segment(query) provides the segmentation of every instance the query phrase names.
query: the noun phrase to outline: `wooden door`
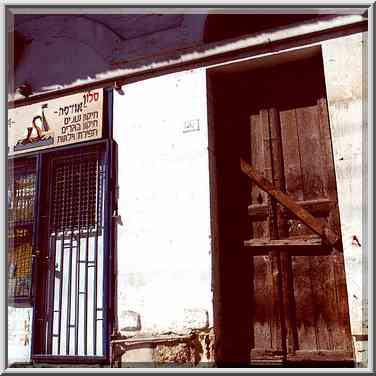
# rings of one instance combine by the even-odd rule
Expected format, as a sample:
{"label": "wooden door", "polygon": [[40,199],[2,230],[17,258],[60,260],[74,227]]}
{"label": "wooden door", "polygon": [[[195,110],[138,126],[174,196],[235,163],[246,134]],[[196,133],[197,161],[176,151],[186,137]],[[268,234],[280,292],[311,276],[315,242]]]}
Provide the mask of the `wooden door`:
{"label": "wooden door", "polygon": [[[271,357],[280,356],[288,361],[300,360],[319,361],[352,359],[351,335],[349,330],[347,299],[342,250],[341,246],[330,248],[301,221],[294,218],[293,214],[280,206],[255,184],[251,186],[251,204],[248,209],[252,222],[253,239],[286,239],[282,247],[266,241],[263,246],[252,246],[252,242],[244,242],[251,254],[255,249],[258,254],[253,256],[254,270],[254,346],[250,358],[265,358],[267,352]],[[325,98],[319,98],[316,105],[289,110],[279,111],[275,108],[260,110],[259,115],[252,115],[250,122],[251,144],[251,163],[259,171],[279,190],[284,191],[298,203],[340,235],[339,218],[328,122]],[[288,240],[307,240],[307,246],[289,247],[293,243]],[[269,320],[259,310],[266,302]]]}
{"label": "wooden door", "polygon": [[[219,259],[226,259],[225,253],[233,252],[232,261],[242,263],[247,259],[248,268],[238,267],[237,272],[247,273],[250,285],[249,298],[242,296],[243,308],[250,311],[249,322],[243,321],[243,328],[249,331],[250,362],[255,364],[294,363],[309,365],[321,363],[347,365],[352,364],[353,358],[352,341],[349,322],[348,305],[335,176],[323,72],[320,57],[305,61],[281,65],[273,68],[233,75],[215,80],[218,93],[216,100],[222,107],[213,118],[216,131],[216,144],[217,174],[224,187],[228,184],[235,185],[239,191],[237,198],[233,191],[226,197],[226,188],[221,188],[219,201],[232,202],[233,208],[239,206],[239,197],[248,196],[248,219],[244,219],[243,212],[238,211],[239,222],[247,222],[248,234],[242,245],[244,254],[235,257],[233,241],[231,251],[225,241],[218,247]],[[229,170],[240,169],[238,156],[244,158],[259,174],[273,184],[275,189],[286,194],[325,226],[340,239],[335,246],[331,246],[291,212],[282,206],[264,190],[250,180],[244,182],[241,177],[234,178]],[[230,315],[228,310],[224,291],[221,316]],[[226,239],[228,233],[234,231],[223,225],[219,237]],[[231,285],[243,295],[246,290],[232,282],[224,282]],[[223,164],[223,147],[226,143],[227,162]],[[233,117],[224,114],[223,104]],[[238,136],[229,136],[229,130],[237,132]],[[222,273],[231,273],[222,266]],[[231,93],[236,99],[230,98],[226,93]],[[236,236],[240,236],[246,231],[239,231]],[[248,133],[248,143],[243,139]],[[228,142],[221,141],[225,136]]]}

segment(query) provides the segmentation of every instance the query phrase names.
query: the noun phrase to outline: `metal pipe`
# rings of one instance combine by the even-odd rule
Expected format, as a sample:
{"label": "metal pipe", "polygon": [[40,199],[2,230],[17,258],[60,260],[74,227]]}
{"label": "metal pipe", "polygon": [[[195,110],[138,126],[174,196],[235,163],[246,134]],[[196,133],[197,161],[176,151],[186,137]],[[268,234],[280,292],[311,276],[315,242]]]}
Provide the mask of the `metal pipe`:
{"label": "metal pipe", "polygon": [[[74,229],[73,216],[71,224],[70,222],[70,243],[68,248],[69,250],[69,258],[68,281],[68,287],[67,308],[67,312],[66,335],[66,355],[70,355],[70,335],[72,325],[71,324],[71,315],[72,293],[72,276],[73,272],[72,268],[73,246],[73,235]],[[73,162],[70,167],[71,171],[70,182],[73,182],[74,178],[74,167]],[[65,187],[65,188],[68,193],[68,187]],[[68,219],[67,220],[67,230],[68,228]],[[68,213],[65,213],[67,216],[68,217]],[[64,229],[65,231],[65,224]],[[73,194],[73,192],[70,193]]]}
{"label": "metal pipe", "polygon": [[94,294],[93,305],[93,352],[95,356],[97,352],[97,295],[98,265],[98,237],[100,230],[101,222],[99,216],[100,216],[100,212],[99,208],[102,203],[102,178],[100,170],[100,160],[99,155],[96,162],[97,169],[96,174],[97,183],[96,181],[96,193],[97,197],[96,210],[96,228],[94,250],[94,262],[93,285],[94,289],[93,294]]}
{"label": "metal pipe", "polygon": [[79,168],[79,182],[77,191],[78,201],[78,232],[77,236],[76,271],[76,285],[75,308],[75,320],[76,318],[75,325],[76,323],[75,332],[75,355],[78,355],[79,329],[79,317],[80,295],[80,271],[81,265],[80,261],[81,255],[80,253],[81,249],[81,212],[82,200],[81,195],[82,173],[82,163],[80,163]]}
{"label": "metal pipe", "polygon": [[[61,241],[61,247],[60,266],[60,270],[61,276],[59,288],[59,313],[58,334],[58,355],[60,355],[61,349],[61,336],[62,314],[62,294],[63,290],[64,272],[64,240],[65,242],[64,235],[64,229],[63,229]],[[55,242],[57,241],[59,228],[57,226],[55,230],[56,235]]]}
{"label": "metal pipe", "polygon": [[90,163],[88,160],[87,165],[87,178],[88,180],[87,185],[88,189],[86,198],[87,202],[87,206],[88,210],[86,218],[86,236],[85,259],[85,273],[84,304],[84,355],[87,355],[87,345],[88,339],[87,341],[88,325],[87,323],[88,319],[88,276],[89,250],[90,228],[90,211],[89,213],[90,205],[90,198],[89,194],[90,180]]}

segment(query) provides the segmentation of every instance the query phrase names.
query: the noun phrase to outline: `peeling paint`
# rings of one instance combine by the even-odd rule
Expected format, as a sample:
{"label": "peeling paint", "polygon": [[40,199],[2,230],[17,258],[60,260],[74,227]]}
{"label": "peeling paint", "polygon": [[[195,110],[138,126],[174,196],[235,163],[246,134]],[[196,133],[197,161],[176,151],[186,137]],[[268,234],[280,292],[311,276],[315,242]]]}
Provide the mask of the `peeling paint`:
{"label": "peeling paint", "polygon": [[117,355],[113,359],[113,366],[118,367],[130,367],[138,365],[157,367],[213,367],[215,363],[214,360],[214,333],[213,328],[208,328],[204,330],[192,330],[184,336],[178,336],[172,333],[160,334],[159,336],[143,337],[137,336],[121,339],[121,337],[117,338],[115,343],[113,343],[113,353]]}
{"label": "peeling paint", "polygon": [[[345,37],[329,40],[322,43],[322,47],[329,111],[333,148],[341,224],[342,238],[344,250],[346,277],[349,301],[351,330],[353,335],[364,334],[367,321],[365,313],[367,309],[366,288],[364,284],[365,262],[365,251],[362,247],[363,225],[363,161],[362,156],[363,139],[367,124],[367,120],[364,116],[364,109],[367,103],[366,91],[367,75],[364,69],[364,43],[367,39],[367,33],[359,33]],[[356,360],[363,366],[367,366],[367,356],[356,351]]]}

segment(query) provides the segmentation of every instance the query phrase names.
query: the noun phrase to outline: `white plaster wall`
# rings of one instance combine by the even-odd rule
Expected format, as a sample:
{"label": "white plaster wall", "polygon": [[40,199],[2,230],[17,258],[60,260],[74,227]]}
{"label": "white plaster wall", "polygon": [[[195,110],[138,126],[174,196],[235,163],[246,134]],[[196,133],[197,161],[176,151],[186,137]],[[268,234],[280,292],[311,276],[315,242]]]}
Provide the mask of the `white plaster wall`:
{"label": "white plaster wall", "polygon": [[[197,69],[146,80],[123,87],[125,95],[114,94],[114,137],[119,145],[119,183],[120,187],[119,210],[124,226],[118,226],[118,296],[119,328],[127,325],[126,311],[136,312],[140,315],[142,332],[183,331],[196,325],[204,326],[206,310],[211,324],[212,318],[210,217],[209,196],[209,173],[208,168],[205,69]],[[199,130],[184,133],[185,121],[199,120]]]}
{"label": "white plaster wall", "polygon": [[31,308],[20,308],[8,307],[8,366],[15,362],[26,362],[30,361],[31,340],[32,310]]}
{"label": "white plaster wall", "polygon": [[[205,195],[207,240],[206,244],[208,256],[210,248],[209,235],[209,198],[207,176],[205,79],[204,69],[186,71],[125,86],[125,96],[115,95],[115,134],[120,146],[120,209],[125,221],[125,227],[119,229],[119,271],[129,276],[119,276],[119,310],[130,309],[141,313],[145,316],[142,320],[144,327],[158,329],[170,327],[178,327],[181,322],[181,313],[186,305],[203,306],[194,303],[209,298],[195,296],[198,289],[191,297],[177,294],[182,285],[187,287],[197,279],[191,277],[201,268],[205,269],[201,275],[209,291],[208,275],[211,262],[210,257],[205,258],[205,268],[200,264],[201,260],[195,258],[200,252],[192,253],[189,245],[183,246],[180,253],[176,253],[173,237],[184,239],[184,229],[193,228],[192,224],[182,226],[182,221],[166,220],[167,216],[159,214],[164,212],[174,218],[181,218],[179,208],[172,209],[174,205],[183,203],[192,209],[187,196],[197,189],[201,189],[201,201]],[[353,240],[354,234],[362,246],[362,214],[363,210],[362,189],[362,139],[366,120],[363,115],[366,98],[362,95],[366,89],[366,77],[363,60],[365,34],[361,33],[322,42],[322,48],[337,182],[344,249],[352,331],[354,335],[363,333],[367,326],[365,319],[367,304],[363,287],[365,258],[362,247]],[[201,166],[201,180],[207,182],[205,187],[186,182],[184,188],[175,172],[189,163],[191,175],[185,175],[184,179],[190,180],[197,173],[193,167],[193,160],[197,160],[197,166]],[[202,118],[200,133],[182,134],[183,122],[192,118]],[[181,281],[185,272],[187,281],[176,284],[176,294],[164,288],[177,277]],[[172,223],[170,236],[161,235],[162,223]],[[160,249],[167,248],[157,255],[147,253],[146,248]],[[163,302],[159,315],[155,311],[149,318],[148,313],[160,304],[156,302]],[[164,181],[172,172],[176,178],[167,185]],[[191,262],[190,272],[184,265],[188,254]],[[177,186],[183,187],[184,193],[178,193]],[[200,240],[195,236],[196,240],[190,239],[191,245]],[[154,280],[157,285],[149,285],[149,280]],[[192,219],[184,215],[187,224]],[[144,257],[148,257],[149,262],[143,264]],[[162,287],[163,293],[154,293]],[[140,247],[143,251],[130,251]],[[140,199],[146,210],[141,209]],[[189,238],[194,233],[188,230]],[[146,211],[147,201],[151,205]],[[172,307],[171,300],[177,301]],[[164,269],[164,277],[159,273]],[[167,201],[172,205],[165,207]],[[161,301],[161,295],[167,298]],[[144,267],[150,270],[143,272]],[[133,196],[134,202],[129,201]]]}
{"label": "white plaster wall", "polygon": [[[366,45],[366,33],[361,33],[326,41],[322,43],[322,49],[333,147],[343,242],[344,250],[351,325],[353,335],[357,335],[367,333],[368,323],[366,315],[368,306],[364,281],[364,276],[367,266],[366,249],[362,248],[363,238],[362,213],[367,204],[363,199],[363,173],[364,169],[362,156],[363,138],[367,133],[367,119],[365,113],[367,101],[366,93],[367,89],[367,72],[365,68],[364,60]],[[359,240],[359,244],[353,239],[354,235]]]}

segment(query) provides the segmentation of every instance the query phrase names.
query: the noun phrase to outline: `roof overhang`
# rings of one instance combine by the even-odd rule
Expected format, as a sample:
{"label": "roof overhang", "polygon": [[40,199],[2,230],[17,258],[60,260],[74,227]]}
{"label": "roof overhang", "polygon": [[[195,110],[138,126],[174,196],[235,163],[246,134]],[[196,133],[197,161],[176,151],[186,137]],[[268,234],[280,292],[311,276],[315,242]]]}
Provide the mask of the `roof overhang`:
{"label": "roof overhang", "polygon": [[182,70],[216,65],[233,60],[245,58],[303,45],[352,33],[366,31],[368,26],[368,18],[363,8],[363,14],[345,14],[329,16],[322,19],[293,24],[286,27],[235,38],[228,40],[182,49],[178,49],[171,53],[145,58],[130,62],[118,61],[111,71],[97,75],[95,79],[90,79],[83,83],[67,85],[62,88],[35,94],[27,98],[8,100],[9,107],[15,107],[33,103],[53,97],[57,97],[80,91],[102,87],[118,86],[137,81]]}

